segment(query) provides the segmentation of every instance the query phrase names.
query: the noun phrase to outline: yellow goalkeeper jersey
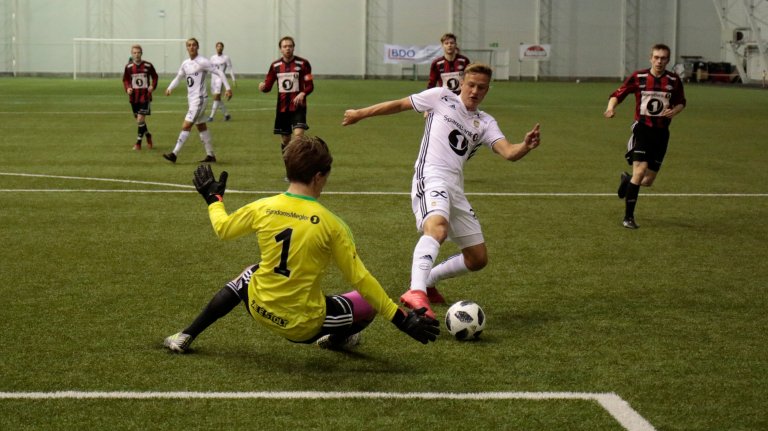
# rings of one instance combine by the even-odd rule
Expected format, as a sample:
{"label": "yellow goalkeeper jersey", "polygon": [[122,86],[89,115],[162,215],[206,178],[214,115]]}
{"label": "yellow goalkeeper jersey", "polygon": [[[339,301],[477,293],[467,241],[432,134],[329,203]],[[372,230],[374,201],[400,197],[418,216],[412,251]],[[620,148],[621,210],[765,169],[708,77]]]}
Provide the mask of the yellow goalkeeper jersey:
{"label": "yellow goalkeeper jersey", "polygon": [[306,341],[318,333],[325,319],[325,296],[320,286],[321,279],[331,260],[338,266],[345,279],[361,294],[382,317],[391,320],[398,307],[388,296],[376,279],[371,276],[358,256],[352,234],[345,223],[312,197],[292,194],[288,192],[256,201],[242,207],[231,214],[227,214],[224,204],[219,201],[208,206],[209,215],[214,231],[220,239],[232,239],[252,233],[256,233],[260,254],[259,266],[251,279],[248,292],[249,300],[248,307],[253,318],[280,335],[292,341]]}

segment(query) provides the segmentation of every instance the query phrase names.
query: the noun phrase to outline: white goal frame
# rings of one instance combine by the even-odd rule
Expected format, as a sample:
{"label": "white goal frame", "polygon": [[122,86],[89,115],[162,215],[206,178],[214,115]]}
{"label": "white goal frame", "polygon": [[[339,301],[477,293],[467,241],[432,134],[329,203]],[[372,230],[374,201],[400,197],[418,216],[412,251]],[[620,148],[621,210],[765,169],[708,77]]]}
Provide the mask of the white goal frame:
{"label": "white goal frame", "polygon": [[[106,38],[73,38],[73,80],[77,80],[78,62],[80,59],[80,47],[84,44],[88,43],[108,45],[126,44],[157,45],[165,45],[171,43],[182,42],[182,43],[186,42],[186,39],[128,39]],[[113,73],[119,72],[119,70],[114,70]]]}

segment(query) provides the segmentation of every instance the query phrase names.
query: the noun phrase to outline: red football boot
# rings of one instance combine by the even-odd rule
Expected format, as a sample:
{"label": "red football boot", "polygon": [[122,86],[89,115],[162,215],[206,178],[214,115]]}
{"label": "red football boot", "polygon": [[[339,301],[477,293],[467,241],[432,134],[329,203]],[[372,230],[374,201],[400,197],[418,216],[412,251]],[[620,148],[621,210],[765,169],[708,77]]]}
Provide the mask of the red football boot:
{"label": "red football boot", "polygon": [[422,291],[418,290],[409,290],[400,297],[400,302],[409,308],[413,310],[417,310],[421,308],[427,308],[425,315],[434,319],[436,317],[434,312],[432,311],[429,300],[426,293]]}

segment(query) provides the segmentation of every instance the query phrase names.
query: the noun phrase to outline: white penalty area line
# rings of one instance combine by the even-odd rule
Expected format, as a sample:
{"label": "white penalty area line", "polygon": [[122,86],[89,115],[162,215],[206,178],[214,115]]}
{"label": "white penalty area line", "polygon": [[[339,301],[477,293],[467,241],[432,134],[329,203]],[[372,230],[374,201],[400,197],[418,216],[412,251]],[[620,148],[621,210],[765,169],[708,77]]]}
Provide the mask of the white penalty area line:
{"label": "white penalty area line", "polygon": [[408,392],[322,392],[318,391],[274,392],[107,392],[58,391],[54,392],[0,392],[0,399],[10,399],[14,400],[25,399],[43,400],[58,399],[295,399],[404,399],[471,400],[479,401],[492,400],[577,400],[595,401],[628,431],[656,431],[656,429],[625,401],[615,393],[544,392],[490,392],[468,393]]}

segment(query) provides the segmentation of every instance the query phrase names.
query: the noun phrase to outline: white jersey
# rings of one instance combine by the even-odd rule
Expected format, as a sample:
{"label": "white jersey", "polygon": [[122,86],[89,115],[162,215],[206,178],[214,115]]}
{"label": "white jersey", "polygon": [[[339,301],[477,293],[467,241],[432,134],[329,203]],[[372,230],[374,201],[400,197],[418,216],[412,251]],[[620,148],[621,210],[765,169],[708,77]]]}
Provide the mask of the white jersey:
{"label": "white jersey", "polygon": [[206,80],[209,73],[213,73],[223,81],[226,89],[229,90],[230,86],[224,74],[213,66],[213,64],[206,58],[199,55],[193,59],[187,59],[182,63],[176,76],[173,81],[169,84],[168,90],[174,89],[179,83],[181,79],[186,79],[188,94],[188,99],[191,104],[198,100],[207,98]]}
{"label": "white jersey", "polygon": [[435,87],[409,97],[414,109],[418,112],[429,112],[418,157],[414,167],[414,192],[423,191],[424,184],[435,180],[459,187],[463,191],[463,166],[475,153],[482,144],[490,148],[498,141],[505,138],[493,117],[481,111],[468,111],[459,97],[445,87]]}
{"label": "white jersey", "polygon": [[[219,55],[215,54],[210,57],[211,63],[219,70],[225,75],[229,72],[229,75],[233,83],[235,80],[234,72],[232,64],[231,59],[228,55],[224,54]],[[216,75],[212,76],[212,81],[218,79]]]}

